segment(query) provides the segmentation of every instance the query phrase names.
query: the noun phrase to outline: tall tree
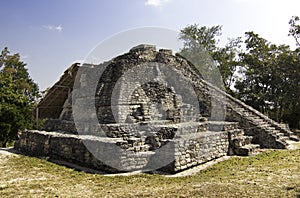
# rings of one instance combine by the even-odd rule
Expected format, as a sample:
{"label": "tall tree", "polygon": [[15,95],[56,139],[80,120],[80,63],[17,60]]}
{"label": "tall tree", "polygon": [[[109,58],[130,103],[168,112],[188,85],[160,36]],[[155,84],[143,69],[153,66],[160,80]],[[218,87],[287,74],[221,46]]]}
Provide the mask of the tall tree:
{"label": "tall tree", "polygon": [[300,61],[296,51],[291,51],[288,45],[278,45],[272,44],[263,38],[253,32],[246,32],[246,38],[245,42],[246,46],[246,51],[240,54],[240,58],[243,69],[243,78],[237,82],[235,86],[239,97],[248,104],[279,122],[285,122],[289,123],[291,127],[295,128],[299,127],[299,99],[300,85],[299,81],[300,77]]}
{"label": "tall tree", "polygon": [[235,86],[241,99],[242,99],[247,103],[262,112],[265,112],[266,105],[268,104],[268,94],[272,87],[270,83],[272,71],[274,64],[274,53],[273,53],[277,46],[272,45],[266,40],[262,38],[257,34],[253,32],[246,32],[246,38],[245,42],[246,46],[246,51],[240,54],[241,60],[241,64],[243,67],[243,79],[237,82],[236,86]]}
{"label": "tall tree", "polygon": [[2,146],[6,146],[6,143],[14,140],[17,136],[17,132],[26,128],[31,128],[33,123],[32,116],[32,111],[34,103],[38,96],[38,87],[36,83],[31,79],[26,68],[26,64],[21,61],[19,54],[15,54],[11,55],[7,48],[4,48],[1,53],[0,58],[0,142]]}
{"label": "tall tree", "polygon": [[[179,38],[184,41],[184,46],[180,54],[192,62],[205,79],[220,87],[224,84],[226,91],[238,97],[249,105],[264,113],[279,122],[288,122],[292,128],[300,128],[300,42],[300,17],[294,16],[290,21],[289,35],[294,38],[298,47],[295,51],[291,50],[289,46],[285,45],[276,45],[271,43],[254,32],[245,32],[244,51],[241,50],[241,38],[232,39],[223,47],[218,46],[219,41],[218,38],[221,34],[222,26],[200,27],[197,24],[188,26],[181,30]],[[235,74],[239,71],[239,75]]]}
{"label": "tall tree", "polygon": [[212,55],[218,70],[220,73],[222,77],[222,81],[225,87],[226,91],[230,93],[230,94],[234,94],[234,92],[232,88],[236,80],[236,74],[239,67],[241,63],[240,62],[239,54],[241,53],[241,44],[242,42],[240,37],[237,38],[229,39],[229,42],[224,46],[226,47],[218,47],[216,51]]}
{"label": "tall tree", "polygon": [[218,37],[222,35],[222,26],[217,25],[217,26],[208,27],[204,26],[200,27],[196,24],[190,25],[181,30],[180,34],[179,39],[183,40],[184,44],[183,48],[180,53],[183,56],[193,63],[202,75],[204,79],[222,88],[222,87],[229,91],[234,79],[233,77],[235,72],[238,65],[238,57],[240,45],[241,41],[240,38],[235,39],[231,39],[228,44],[224,47],[218,47],[219,41]]}
{"label": "tall tree", "polygon": [[290,127],[295,128],[300,128],[300,60],[298,52],[296,51],[288,51],[279,55],[278,58],[278,62],[281,67],[278,73],[280,73],[281,81],[278,85],[282,88],[281,91],[282,92],[279,98],[281,100],[279,106],[278,117],[284,122],[289,123]]}

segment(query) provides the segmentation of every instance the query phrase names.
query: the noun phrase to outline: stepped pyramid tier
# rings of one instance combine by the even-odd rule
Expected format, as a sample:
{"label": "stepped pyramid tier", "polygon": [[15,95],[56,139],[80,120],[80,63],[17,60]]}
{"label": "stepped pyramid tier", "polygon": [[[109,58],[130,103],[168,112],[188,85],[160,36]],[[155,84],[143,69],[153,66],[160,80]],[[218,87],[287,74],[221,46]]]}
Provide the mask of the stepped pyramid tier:
{"label": "stepped pyramid tier", "polygon": [[149,45],[140,45],[133,48],[128,52],[109,61],[98,65],[85,64],[81,65],[77,64],[72,65],[39,103],[36,109],[37,119],[46,119],[42,131],[24,131],[16,143],[15,148],[30,155],[47,156],[51,159],[58,159],[109,172],[162,170],[171,173],[181,171],[226,155],[239,155],[244,156],[255,154],[259,148],[266,148],[283,149],[287,148],[289,140],[298,140],[291,131],[204,80],[201,75],[190,62],[179,55],[173,55],[171,50],[161,49],[157,51],[155,46]]}

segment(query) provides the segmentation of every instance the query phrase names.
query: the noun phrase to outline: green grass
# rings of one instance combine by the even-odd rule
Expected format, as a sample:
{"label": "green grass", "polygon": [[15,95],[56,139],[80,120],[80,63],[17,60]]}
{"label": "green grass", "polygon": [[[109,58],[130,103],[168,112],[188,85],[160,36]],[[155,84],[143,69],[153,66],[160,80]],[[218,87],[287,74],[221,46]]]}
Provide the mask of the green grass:
{"label": "green grass", "polygon": [[256,156],[243,158],[235,157],[215,165],[192,176],[175,178],[169,178],[159,175],[142,174],[133,176],[121,176],[109,177],[96,174],[92,174],[81,172],[40,159],[19,155],[0,155],[0,197],[109,197],[300,197],[300,149],[296,150],[270,150]]}

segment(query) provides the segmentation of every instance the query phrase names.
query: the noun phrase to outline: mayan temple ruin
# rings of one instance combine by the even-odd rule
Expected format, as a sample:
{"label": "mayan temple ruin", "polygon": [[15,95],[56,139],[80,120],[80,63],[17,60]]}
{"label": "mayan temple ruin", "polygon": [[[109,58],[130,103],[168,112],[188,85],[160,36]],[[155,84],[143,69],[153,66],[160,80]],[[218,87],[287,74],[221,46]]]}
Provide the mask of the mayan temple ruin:
{"label": "mayan temple ruin", "polygon": [[176,173],[221,157],[229,155],[249,156],[255,153],[260,148],[286,149],[291,141],[299,140],[289,129],[271,119],[204,80],[201,75],[189,61],[178,55],[174,55],[172,51],[164,49],[156,50],[156,46],[148,45],[140,45],[133,48],[128,52],[100,65],[85,64],[81,65],[75,64],[66,70],[58,82],[53,85],[38,105],[36,109],[36,116],[38,120],[45,120],[42,131],[34,130],[24,131],[16,143],[15,148],[23,153],[34,156],[45,156],[51,159],[64,161],[106,172],[114,173],[118,172],[158,170],[170,173]]}

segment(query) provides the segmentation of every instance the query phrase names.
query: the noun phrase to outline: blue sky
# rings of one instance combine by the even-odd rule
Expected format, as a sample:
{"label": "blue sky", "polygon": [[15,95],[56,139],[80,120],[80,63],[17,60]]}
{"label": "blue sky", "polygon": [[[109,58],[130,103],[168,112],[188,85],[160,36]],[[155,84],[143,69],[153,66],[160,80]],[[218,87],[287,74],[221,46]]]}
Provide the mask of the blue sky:
{"label": "blue sky", "polygon": [[0,9],[0,48],[7,46],[12,53],[20,53],[22,60],[26,62],[31,76],[39,85],[42,90],[52,85],[57,81],[64,70],[77,60],[83,60],[98,43],[122,31],[134,28],[151,26],[172,29],[178,31],[188,25],[196,23],[202,26],[223,25],[223,32],[221,43],[225,43],[227,38],[243,36],[245,31],[253,31],[271,42],[278,44],[287,44],[295,47],[293,38],[287,36],[289,27],[288,22],[293,15],[300,15],[300,0],[294,0],[105,0],[25,0],[1,0]]}

